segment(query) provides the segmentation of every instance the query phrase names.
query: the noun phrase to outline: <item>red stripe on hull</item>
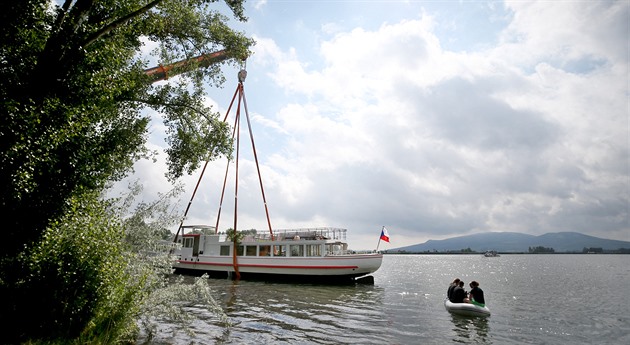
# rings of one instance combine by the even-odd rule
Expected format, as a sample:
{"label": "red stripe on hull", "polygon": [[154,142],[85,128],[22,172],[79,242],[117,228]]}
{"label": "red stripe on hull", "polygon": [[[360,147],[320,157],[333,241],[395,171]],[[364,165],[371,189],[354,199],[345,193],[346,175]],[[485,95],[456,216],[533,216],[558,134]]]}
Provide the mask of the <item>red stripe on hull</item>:
{"label": "red stripe on hull", "polygon": [[[291,265],[274,265],[252,264],[238,264],[239,267],[246,267],[269,268],[297,269],[355,269],[359,266],[325,266]],[[181,261],[177,262],[181,264],[194,265],[205,265],[227,267],[231,267],[234,265],[231,263],[215,263],[197,262]]]}

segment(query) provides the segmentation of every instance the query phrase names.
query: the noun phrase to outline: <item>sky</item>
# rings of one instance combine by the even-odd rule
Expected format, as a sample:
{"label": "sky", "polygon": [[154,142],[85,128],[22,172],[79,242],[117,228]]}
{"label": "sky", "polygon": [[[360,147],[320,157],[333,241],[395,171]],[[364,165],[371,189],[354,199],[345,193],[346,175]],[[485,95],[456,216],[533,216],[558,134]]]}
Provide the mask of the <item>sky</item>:
{"label": "sky", "polygon": [[[629,98],[629,1],[334,1],[246,1],[247,24],[234,21],[232,25],[257,41],[246,64],[248,74],[244,88],[271,224],[274,229],[327,227],[346,228],[351,249],[389,249],[468,234],[505,231],[539,235],[550,232],[573,231],[604,238],[630,241]],[[238,229],[267,230],[267,219],[246,130],[241,145],[238,215]],[[185,223],[215,225],[226,162],[220,159],[209,164]],[[134,175],[117,185],[122,189],[130,179],[139,179],[144,185],[145,202],[171,189],[164,175],[166,171],[163,152],[157,162],[138,161]],[[224,115],[238,84],[236,67],[223,68],[227,81],[221,89],[207,87],[207,102]],[[153,114],[148,146],[162,151],[165,146],[159,114]],[[220,230],[233,226],[234,196],[228,187],[222,208]],[[183,213],[199,177],[199,171],[182,179],[186,187],[178,205]],[[382,226],[388,229],[391,243],[378,242]]]}

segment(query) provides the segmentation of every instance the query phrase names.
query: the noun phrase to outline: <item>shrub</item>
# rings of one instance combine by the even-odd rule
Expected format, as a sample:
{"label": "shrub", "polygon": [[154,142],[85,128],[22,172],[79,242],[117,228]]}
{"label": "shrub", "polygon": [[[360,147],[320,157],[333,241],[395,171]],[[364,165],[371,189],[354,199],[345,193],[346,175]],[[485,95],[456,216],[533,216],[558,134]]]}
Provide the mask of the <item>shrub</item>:
{"label": "shrub", "polygon": [[42,238],[33,248],[28,248],[19,256],[18,261],[23,269],[22,279],[12,282],[14,295],[10,302],[15,319],[29,322],[16,322],[7,332],[13,341],[35,340],[58,341],[72,339],[99,339],[106,343],[113,339],[132,339],[137,331],[134,318],[139,308],[135,302],[143,298],[148,272],[130,272],[132,258],[127,255],[121,223],[108,210],[105,203],[90,196],[81,202],[74,202],[69,213],[63,218],[49,226]]}
{"label": "shrub", "polygon": [[35,246],[26,249],[14,260],[1,263],[3,270],[9,268],[0,280],[0,291],[3,295],[0,319],[6,327],[2,335],[4,343],[92,344],[134,343],[142,326],[149,340],[156,329],[156,320],[168,320],[187,332],[192,319],[184,309],[192,304],[206,306],[209,311],[216,314],[225,325],[230,325],[226,316],[213,298],[205,277],[199,278],[192,284],[185,284],[182,279],[173,280],[170,255],[163,245],[165,222],[171,222],[176,218],[166,212],[170,197],[166,196],[151,204],[140,204],[131,216],[123,219],[121,215],[125,208],[93,195],[73,202],[67,215],[50,226]]}

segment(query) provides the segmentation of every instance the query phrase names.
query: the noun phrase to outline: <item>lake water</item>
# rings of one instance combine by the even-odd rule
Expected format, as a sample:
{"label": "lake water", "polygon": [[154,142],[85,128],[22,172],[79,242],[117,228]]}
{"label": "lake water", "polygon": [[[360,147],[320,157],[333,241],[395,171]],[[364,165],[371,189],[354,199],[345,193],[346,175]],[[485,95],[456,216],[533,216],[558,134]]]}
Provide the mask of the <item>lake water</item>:
{"label": "lake water", "polygon": [[[630,255],[503,255],[492,259],[478,255],[385,255],[382,266],[374,275],[375,285],[329,286],[287,284],[211,279],[210,283],[233,325],[227,328],[221,325],[216,317],[200,309],[190,309],[198,317],[193,327],[196,334],[193,338],[167,324],[161,324],[161,332],[151,344],[442,344],[451,343],[474,344],[630,344]],[[476,279],[484,291],[486,302],[493,314],[488,318],[460,317],[449,314],[442,305],[448,283],[458,276],[467,283]]]}

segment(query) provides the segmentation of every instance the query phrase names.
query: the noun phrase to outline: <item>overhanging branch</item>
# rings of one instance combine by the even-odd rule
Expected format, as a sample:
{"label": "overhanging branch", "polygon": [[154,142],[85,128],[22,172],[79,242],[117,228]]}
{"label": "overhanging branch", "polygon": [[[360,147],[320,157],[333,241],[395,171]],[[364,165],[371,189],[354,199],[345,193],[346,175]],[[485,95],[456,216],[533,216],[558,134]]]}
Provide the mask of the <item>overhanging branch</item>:
{"label": "overhanging branch", "polygon": [[154,7],[159,4],[163,0],[153,0],[143,7],[129,14],[114,21],[100,30],[94,33],[88,37],[84,45],[85,48],[97,40],[101,37],[107,34],[113,30],[123,25],[127,22],[133,18],[143,14],[147,12]]}

